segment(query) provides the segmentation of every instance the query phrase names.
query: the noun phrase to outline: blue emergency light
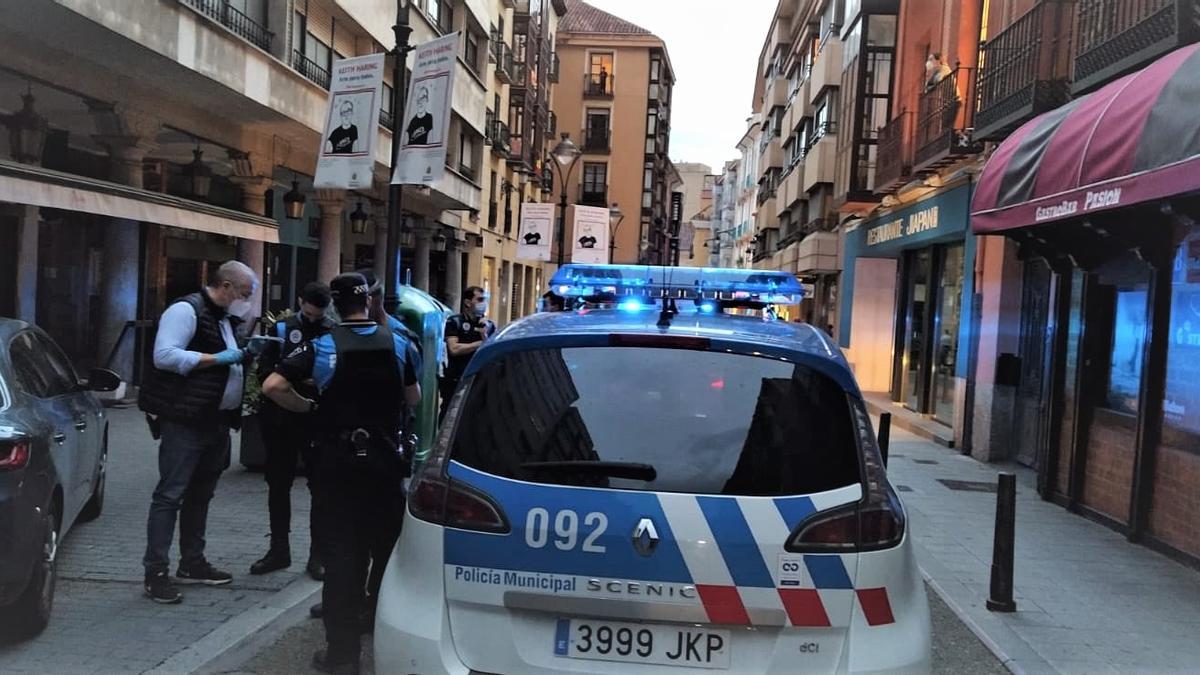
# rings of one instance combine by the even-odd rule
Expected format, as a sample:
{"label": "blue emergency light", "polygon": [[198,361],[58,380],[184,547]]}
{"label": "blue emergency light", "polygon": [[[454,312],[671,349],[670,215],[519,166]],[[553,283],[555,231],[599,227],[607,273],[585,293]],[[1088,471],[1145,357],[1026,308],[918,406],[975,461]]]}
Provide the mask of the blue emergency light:
{"label": "blue emergency light", "polygon": [[557,270],[550,283],[551,290],[564,297],[587,297],[603,295],[692,299],[703,313],[716,312],[718,301],[739,301],[769,304],[797,304],[803,296],[802,286],[793,275],[780,271],[718,268],[664,267],[637,265],[600,265],[568,264]]}

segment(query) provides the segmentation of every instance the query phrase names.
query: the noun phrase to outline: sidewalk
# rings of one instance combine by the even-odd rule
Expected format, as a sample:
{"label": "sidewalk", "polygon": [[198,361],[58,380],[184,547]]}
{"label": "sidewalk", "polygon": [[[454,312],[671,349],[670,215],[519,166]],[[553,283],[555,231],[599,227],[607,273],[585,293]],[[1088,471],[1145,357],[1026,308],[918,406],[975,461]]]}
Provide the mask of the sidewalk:
{"label": "sidewalk", "polygon": [[[1136,673],[1197,672],[1200,662],[1200,573],[1139,545],[1128,543],[1121,535],[1043,500],[1036,494],[1034,473],[1022,467],[987,465],[893,426],[888,472],[905,505],[919,563],[930,585],[1014,673]],[[996,494],[976,490],[981,482],[994,487],[998,471],[1017,472],[1016,554],[1014,583],[1017,613],[990,613],[984,606],[988,596]],[[972,482],[955,490],[941,480]]]}

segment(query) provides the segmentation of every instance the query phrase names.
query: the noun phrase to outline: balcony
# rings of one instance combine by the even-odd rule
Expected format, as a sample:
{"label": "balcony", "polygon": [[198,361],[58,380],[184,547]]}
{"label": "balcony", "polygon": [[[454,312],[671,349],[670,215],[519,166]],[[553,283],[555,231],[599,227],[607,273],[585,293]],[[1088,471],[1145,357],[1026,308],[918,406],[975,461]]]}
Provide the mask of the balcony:
{"label": "balcony", "polygon": [[[973,106],[969,103],[974,101],[973,91],[974,77],[973,69],[959,67],[938,83],[920,95],[916,123],[913,168],[914,172],[927,171],[940,168],[962,158],[982,151],[982,144],[972,140]],[[879,184],[878,167],[875,181]]]}
{"label": "balcony", "polygon": [[843,67],[843,43],[838,40],[830,40],[823,45],[814,62],[812,73],[809,79],[808,97],[811,104],[815,104],[829,87],[836,87],[840,86]]}
{"label": "balcony", "polygon": [[584,94],[585,98],[589,98],[612,99],[614,90],[614,78],[611,74],[604,73],[600,74],[588,74],[584,76]]}
{"label": "balcony", "polygon": [[555,112],[551,111],[548,115],[545,133],[547,139],[553,139],[557,137],[557,117]]}
{"label": "balcony", "polygon": [[[834,183],[836,150],[836,139],[830,129],[818,136],[814,133],[814,139],[807,150],[804,165],[804,178],[803,187],[806,193],[821,183]],[[828,123],[826,126],[832,127],[832,123]]]}
{"label": "balcony", "polygon": [[788,98],[789,82],[784,77],[774,77],[767,81],[770,92],[768,99],[769,104],[768,110],[772,107],[783,107],[788,105]]}
{"label": "balcony", "polygon": [[560,76],[560,59],[558,54],[551,54],[548,66],[547,79],[549,83],[558,83]]}
{"label": "balcony", "polygon": [[507,159],[511,153],[511,144],[510,131],[508,125],[500,119],[493,119],[490,124],[489,128],[492,144],[492,152],[499,157]]}
{"label": "balcony", "polygon": [[905,111],[879,130],[875,181],[877,194],[890,194],[907,182],[912,173],[911,144],[913,116],[911,112]]}
{"label": "balcony", "polygon": [[1076,93],[1089,91],[1123,74],[1141,67],[1160,56],[1180,46],[1200,40],[1200,5],[1193,0],[1095,0],[1080,3],[1072,90]]}
{"label": "balcony", "polygon": [[389,130],[394,130],[395,120],[393,113],[389,111],[381,109],[379,116],[379,124],[383,127]]}
{"label": "balcony", "polygon": [[582,205],[608,207],[607,195],[607,191],[593,191],[583,190],[578,203]]}
{"label": "balcony", "polygon": [[526,62],[517,60],[514,54],[510,51],[506,63],[511,74],[511,78],[509,83],[513,89],[524,89],[528,87],[529,79],[529,69]]}
{"label": "balcony", "polygon": [[503,84],[507,84],[511,85],[513,81],[512,68],[513,62],[511,49],[506,43],[499,41],[494,43],[493,53],[496,65],[495,72],[497,79]]}
{"label": "balcony", "polygon": [[765,139],[760,148],[760,170],[765,171],[772,169],[782,169],[786,164],[780,138],[774,135]]}
{"label": "balcony", "polygon": [[602,128],[590,128],[586,129],[582,132],[583,142],[583,146],[582,150],[586,153],[608,153],[611,149],[611,135],[608,127]]}
{"label": "balcony", "polygon": [[304,77],[325,89],[329,89],[330,83],[330,74],[329,70],[306,57],[303,53],[296,51],[293,54],[293,68]]}
{"label": "balcony", "polygon": [[239,36],[265,51],[270,51],[273,33],[241,11],[232,6],[227,0],[179,0],[185,5],[193,9],[197,12],[222,25]]}
{"label": "balcony", "polygon": [[1042,0],[1032,9],[980,47],[982,67],[979,72],[977,84],[979,105],[975,120],[976,138],[982,140],[999,140],[1024,122],[1036,115],[1058,107],[1070,100],[1069,83],[1071,60],[1071,37],[1074,15],[1075,0]]}

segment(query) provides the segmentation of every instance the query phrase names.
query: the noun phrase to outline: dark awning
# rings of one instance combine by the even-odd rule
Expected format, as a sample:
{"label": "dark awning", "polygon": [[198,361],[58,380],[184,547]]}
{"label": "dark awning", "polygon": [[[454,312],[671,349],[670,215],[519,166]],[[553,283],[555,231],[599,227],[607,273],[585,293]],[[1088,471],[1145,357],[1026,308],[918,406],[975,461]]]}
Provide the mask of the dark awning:
{"label": "dark awning", "polygon": [[1148,67],[1113,82],[1094,93],[1031,120],[1002,143],[988,161],[977,186],[972,206],[972,227],[976,233],[991,233],[1085,215],[1200,190],[1200,116],[1197,105],[1200,100],[1200,45],[1190,45],[1165,56]]}

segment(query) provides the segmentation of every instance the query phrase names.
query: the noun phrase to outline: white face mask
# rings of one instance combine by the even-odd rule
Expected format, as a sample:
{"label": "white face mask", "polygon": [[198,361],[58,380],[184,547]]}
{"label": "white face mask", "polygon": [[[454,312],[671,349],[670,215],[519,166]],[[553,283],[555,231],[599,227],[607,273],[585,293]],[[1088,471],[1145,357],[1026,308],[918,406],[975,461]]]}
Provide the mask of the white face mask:
{"label": "white face mask", "polygon": [[232,302],[227,310],[228,314],[241,318],[245,318],[252,310],[252,304],[249,300],[241,299],[237,299]]}

